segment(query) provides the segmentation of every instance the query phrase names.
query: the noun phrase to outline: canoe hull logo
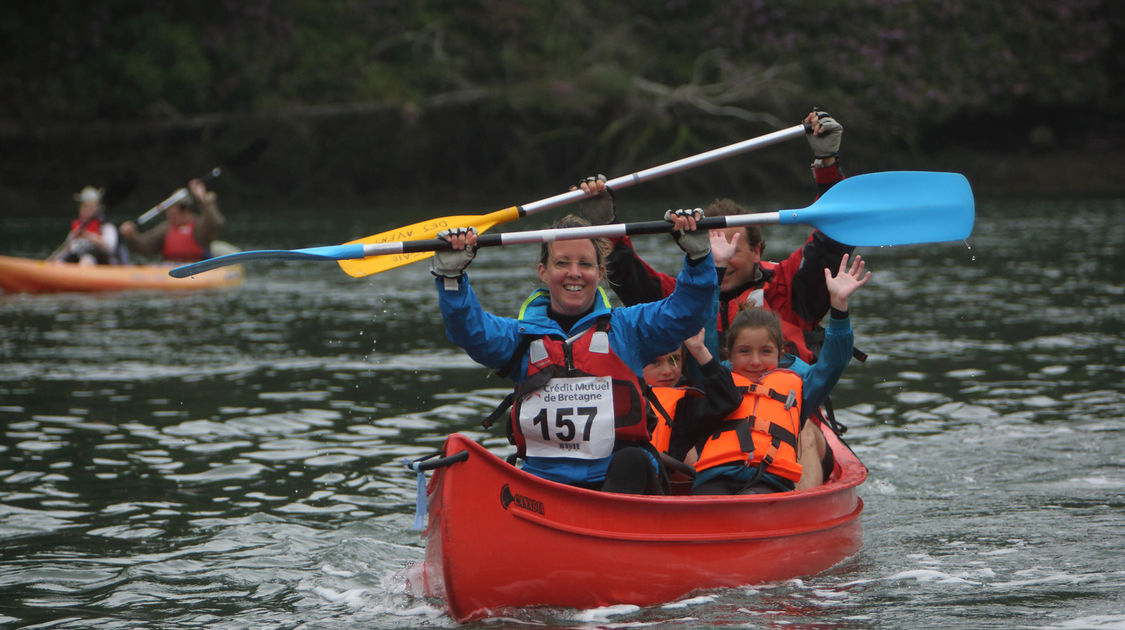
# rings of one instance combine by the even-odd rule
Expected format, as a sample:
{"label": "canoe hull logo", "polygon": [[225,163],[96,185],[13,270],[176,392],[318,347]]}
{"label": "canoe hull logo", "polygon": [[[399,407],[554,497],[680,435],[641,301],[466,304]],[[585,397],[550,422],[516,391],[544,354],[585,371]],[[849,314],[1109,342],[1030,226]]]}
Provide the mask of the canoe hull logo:
{"label": "canoe hull logo", "polygon": [[508,484],[504,484],[501,489],[500,496],[500,500],[502,507],[506,510],[513,504],[528,511],[543,515],[545,514],[544,505],[541,501],[522,495],[513,493]]}

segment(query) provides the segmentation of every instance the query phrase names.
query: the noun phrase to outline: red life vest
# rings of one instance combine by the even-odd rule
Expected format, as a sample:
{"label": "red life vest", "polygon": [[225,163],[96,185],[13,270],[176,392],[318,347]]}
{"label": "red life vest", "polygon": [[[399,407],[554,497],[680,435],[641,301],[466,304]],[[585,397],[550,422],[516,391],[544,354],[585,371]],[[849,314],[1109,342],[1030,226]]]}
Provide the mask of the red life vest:
{"label": "red life vest", "polygon": [[678,402],[684,398],[688,390],[680,387],[654,387],[650,389],[668,417],[658,411],[655,413],[656,419],[656,425],[652,433],[650,441],[658,452],[667,453],[670,444],[671,430],[670,419],[674,419]]}
{"label": "red life vest", "polygon": [[644,442],[649,439],[647,410],[638,376],[611,350],[609,336],[609,317],[605,316],[580,334],[567,340],[544,336],[530,342],[527,352],[528,360],[527,377],[516,390],[511,416],[512,432],[519,456],[558,457],[598,459],[611,455],[618,441]]}
{"label": "red life vest", "polygon": [[735,385],[745,389],[742,404],[724,420],[714,434],[706,439],[695,468],[700,471],[716,466],[741,462],[751,467],[764,463],[765,471],[795,482],[801,478],[801,467],[797,460],[797,437],[800,431],[800,417],[803,388],[803,381],[797,373],[787,369],[777,369],[766,372],[757,384],[737,374],[732,374]]}
{"label": "red life vest", "polygon": [[[102,225],[102,219],[98,216],[87,221],[82,231],[85,231],[100,234]],[[79,219],[74,219],[71,223],[70,231],[73,232],[82,225],[83,221]]]}
{"label": "red life vest", "polygon": [[201,260],[208,257],[206,249],[195,240],[194,235],[195,221],[193,220],[185,224],[177,226],[168,226],[164,239],[162,253],[165,260],[191,262]]}

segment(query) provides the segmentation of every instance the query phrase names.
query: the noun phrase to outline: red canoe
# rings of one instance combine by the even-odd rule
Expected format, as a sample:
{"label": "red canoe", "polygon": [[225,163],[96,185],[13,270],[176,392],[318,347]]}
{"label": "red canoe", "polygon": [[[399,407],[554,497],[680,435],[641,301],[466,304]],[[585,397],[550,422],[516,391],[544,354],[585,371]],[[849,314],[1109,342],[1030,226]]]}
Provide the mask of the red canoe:
{"label": "red canoe", "polygon": [[862,544],[858,487],[866,477],[866,468],[830,430],[821,427],[837,461],[829,482],[815,489],[768,495],[704,497],[682,496],[656,497],[610,494],[558,484],[524,473],[459,433],[444,442],[442,466],[435,469],[428,486],[429,519],[423,577],[427,596],[444,598],[451,617],[461,621],[499,614],[503,609],[539,605],[585,609],[617,604],[651,605],[671,601],[697,590],[737,586],[814,575],[857,553]]}
{"label": "red canoe", "polygon": [[232,287],[243,283],[243,271],[240,265],[204,272],[188,278],[171,278],[167,272],[175,265],[81,265],[74,263],[61,263],[4,256],[0,256],[0,288],[9,293],[97,292],[106,291],[141,290],[183,291]]}

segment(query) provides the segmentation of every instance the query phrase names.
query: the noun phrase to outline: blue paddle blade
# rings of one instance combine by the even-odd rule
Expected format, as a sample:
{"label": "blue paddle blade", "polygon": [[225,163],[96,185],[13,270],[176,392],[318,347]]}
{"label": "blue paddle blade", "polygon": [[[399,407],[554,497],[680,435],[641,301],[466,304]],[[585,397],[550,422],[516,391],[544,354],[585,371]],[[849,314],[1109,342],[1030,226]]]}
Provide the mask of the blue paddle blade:
{"label": "blue paddle blade", "polygon": [[966,178],[959,173],[893,171],[860,175],[845,179],[836,184],[811,206],[800,210],[784,210],[779,213],[779,224],[810,224],[838,242],[855,246],[886,246],[963,240],[971,234],[975,215],[975,205],[971,188]]}
{"label": "blue paddle blade", "polygon": [[168,272],[171,277],[183,278],[209,270],[253,260],[307,260],[330,261],[365,258],[363,244],[346,244],[342,245],[316,247],[292,250],[262,250],[239,252],[209,259],[173,268]]}

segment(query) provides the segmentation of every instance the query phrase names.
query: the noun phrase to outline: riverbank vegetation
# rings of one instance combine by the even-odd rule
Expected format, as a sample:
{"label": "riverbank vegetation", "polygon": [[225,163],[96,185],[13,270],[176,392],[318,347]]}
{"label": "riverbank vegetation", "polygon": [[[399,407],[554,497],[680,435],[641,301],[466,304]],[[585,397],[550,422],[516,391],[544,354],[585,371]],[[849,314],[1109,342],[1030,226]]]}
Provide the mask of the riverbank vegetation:
{"label": "riverbank vegetation", "polygon": [[[815,104],[836,114],[847,127],[842,161],[851,172],[908,168],[960,170],[985,187],[1050,193],[1052,186],[1113,195],[1121,162],[1124,10],[1111,0],[1005,0],[998,2],[847,0],[776,2],[764,0],[620,0],[614,3],[495,0],[192,2],[106,0],[93,3],[11,3],[0,11],[0,143],[0,198],[8,208],[30,203],[69,208],[69,194],[83,185],[136,174],[141,189],[159,193],[208,168],[260,137],[270,146],[253,164],[223,176],[228,193],[265,198],[361,198],[406,194],[453,195],[469,190],[551,191],[591,171],[619,175],[794,124]],[[662,185],[726,194],[807,186],[807,147],[792,143],[678,177]]]}

